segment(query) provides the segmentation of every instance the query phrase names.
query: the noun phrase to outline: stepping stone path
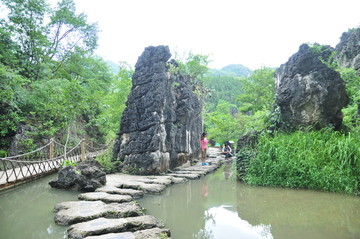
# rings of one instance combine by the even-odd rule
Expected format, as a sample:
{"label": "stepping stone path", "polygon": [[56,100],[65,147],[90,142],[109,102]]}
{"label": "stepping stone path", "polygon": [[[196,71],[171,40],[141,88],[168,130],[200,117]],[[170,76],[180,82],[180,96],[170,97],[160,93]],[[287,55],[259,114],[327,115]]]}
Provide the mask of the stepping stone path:
{"label": "stepping stone path", "polygon": [[150,238],[154,239],[167,238],[171,238],[170,230],[163,228],[165,226],[151,215],[144,215],[144,210],[134,199],[139,198],[147,194],[160,194],[169,186],[176,183],[184,183],[190,180],[197,179],[207,174],[216,170],[222,163],[224,159],[218,148],[208,148],[208,154],[207,165],[202,166],[201,162],[192,166],[188,163],[174,170],[170,173],[159,176],[139,176],[123,174],[111,174],[106,176],[107,181],[106,185],[97,189],[96,192],[78,194],[79,201],[75,201],[63,202],[56,205],[54,209],[55,213],[55,222],[60,225],[70,225],[67,231],[68,239],[137,239]]}
{"label": "stepping stone path", "polygon": [[91,201],[95,201],[100,200],[107,203],[116,202],[120,203],[133,201],[132,200],[132,197],[129,195],[123,195],[111,194],[104,192],[88,192],[90,193],[85,193],[78,195],[78,199],[83,200]]}
{"label": "stepping stone path", "polygon": [[57,204],[54,211],[57,212],[55,218],[55,222],[60,225],[67,225],[86,221],[92,218],[109,217],[115,217],[117,218],[133,216],[139,216],[144,215],[143,209],[140,205],[135,202],[119,203],[112,203],[108,204],[101,201],[97,201],[93,202],[89,201],[70,201]]}

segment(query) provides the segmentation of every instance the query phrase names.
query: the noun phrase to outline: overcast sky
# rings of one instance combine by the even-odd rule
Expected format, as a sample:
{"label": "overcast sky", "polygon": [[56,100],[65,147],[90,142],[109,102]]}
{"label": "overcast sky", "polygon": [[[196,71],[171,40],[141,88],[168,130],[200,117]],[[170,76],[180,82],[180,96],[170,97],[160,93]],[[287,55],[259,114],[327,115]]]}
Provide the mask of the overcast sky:
{"label": "overcast sky", "polygon": [[104,58],[115,62],[124,61],[134,65],[146,46],[168,45],[172,52],[182,53],[191,51],[196,54],[210,55],[211,62],[210,67],[219,69],[229,64],[241,64],[254,70],[263,66],[270,67],[276,67],[286,62],[291,55],[297,52],[300,45],[307,42],[325,44],[335,47],[342,33],[349,29],[360,26],[360,0],[180,0],[75,0],[77,11],[86,13],[90,22],[98,22],[101,31],[99,37],[99,46],[96,53]]}

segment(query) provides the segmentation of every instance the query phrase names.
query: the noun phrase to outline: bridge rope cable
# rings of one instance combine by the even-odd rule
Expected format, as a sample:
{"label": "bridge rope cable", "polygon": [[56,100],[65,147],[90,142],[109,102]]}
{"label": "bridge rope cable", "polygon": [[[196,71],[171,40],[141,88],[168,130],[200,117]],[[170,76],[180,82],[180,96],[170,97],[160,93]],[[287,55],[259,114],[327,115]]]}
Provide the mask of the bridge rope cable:
{"label": "bridge rope cable", "polygon": [[4,158],[0,158],[0,160],[10,159],[14,158],[23,157],[28,155],[33,154],[42,150],[43,149],[47,147],[51,144],[51,140],[49,143],[41,147],[30,152],[14,156],[9,156]]}
{"label": "bridge rope cable", "polygon": [[65,147],[65,145],[61,144],[61,143],[56,141],[56,140],[51,139],[54,143],[55,144],[56,144],[62,147]]}
{"label": "bridge rope cable", "polygon": [[83,160],[87,157],[93,157],[101,153],[112,144],[100,146],[103,147],[92,147],[93,143],[89,144],[85,143],[85,139],[80,140],[74,147],[69,150],[66,150],[66,146],[52,139],[51,138],[49,143],[37,149],[30,152],[14,156],[4,157],[6,158],[0,158],[0,186],[9,183],[13,183],[25,179],[35,177],[44,173],[48,173],[62,166]]}
{"label": "bridge rope cable", "polygon": [[[65,154],[58,156],[52,159],[48,159],[46,157],[45,160],[39,160],[33,161],[27,160],[25,161],[21,160],[17,160],[9,159],[9,157],[7,158],[3,158],[6,159],[6,160],[11,162],[24,163],[35,163],[48,162],[58,160],[64,157],[65,155]],[[80,142],[66,153],[66,155],[70,154],[77,148],[79,147],[79,146],[82,142],[81,140]],[[14,157],[16,157],[15,155]],[[3,159],[2,157],[1,159]]]}

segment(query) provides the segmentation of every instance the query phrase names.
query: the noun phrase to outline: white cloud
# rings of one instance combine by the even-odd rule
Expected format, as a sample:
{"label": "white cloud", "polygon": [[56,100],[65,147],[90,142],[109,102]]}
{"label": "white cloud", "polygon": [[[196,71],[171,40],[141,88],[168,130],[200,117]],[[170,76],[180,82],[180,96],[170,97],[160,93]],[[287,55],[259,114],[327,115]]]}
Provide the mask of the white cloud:
{"label": "white cloud", "polygon": [[297,51],[301,43],[314,42],[335,46],[339,41],[341,34],[349,29],[360,26],[360,16],[357,11],[360,7],[360,1],[355,0],[223,0],[110,0],[75,0],[78,10],[87,14],[91,22],[98,22],[101,30],[99,45],[97,53],[105,58],[115,62],[126,61],[133,65],[146,46],[153,45],[168,45],[172,51],[176,49],[179,53],[190,51],[201,54],[210,54],[213,61],[210,66],[217,69],[229,64],[242,64],[254,69],[264,66],[275,67],[286,62],[289,57]]}

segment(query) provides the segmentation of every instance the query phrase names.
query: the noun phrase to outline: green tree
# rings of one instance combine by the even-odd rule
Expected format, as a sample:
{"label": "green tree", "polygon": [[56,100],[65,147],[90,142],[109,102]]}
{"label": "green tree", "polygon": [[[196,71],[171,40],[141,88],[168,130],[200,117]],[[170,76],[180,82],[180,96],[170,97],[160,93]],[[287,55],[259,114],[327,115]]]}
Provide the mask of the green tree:
{"label": "green tree", "polygon": [[351,127],[358,124],[355,122],[360,120],[357,117],[358,103],[359,105],[360,99],[360,78],[359,73],[355,70],[351,68],[340,68],[337,70],[341,73],[341,78],[345,80],[346,84],[346,90],[350,100],[349,104],[342,111],[344,114],[344,120],[343,122],[346,126]]}
{"label": "green tree", "polygon": [[5,22],[5,20],[4,19],[0,19],[0,63],[7,67],[11,69],[18,69],[19,59],[15,53],[20,52],[19,49],[18,45],[11,39],[11,33],[5,30],[4,26]]}
{"label": "green tree", "polygon": [[227,140],[236,140],[240,134],[238,125],[237,120],[237,106],[228,102],[224,100],[219,100],[219,101],[215,110],[206,114],[205,117],[205,126],[206,130],[209,134],[210,138],[214,139],[217,142],[222,143]]}
{"label": "green tree", "polygon": [[69,81],[61,79],[52,79],[45,81],[38,81],[31,84],[32,91],[27,92],[27,104],[23,107],[22,111],[28,118],[28,122],[38,126],[35,134],[42,137],[47,136],[51,136],[75,120],[79,113],[83,111],[86,105],[86,100],[84,90],[81,86],[78,81],[74,80]]}
{"label": "green tree", "polygon": [[249,114],[253,114],[257,111],[263,110],[268,111],[271,109],[274,104],[275,96],[275,83],[274,74],[275,70],[270,68],[262,68],[258,70],[255,70],[251,76],[242,79],[242,88],[243,92],[237,99],[240,110],[245,113]]}
{"label": "green tree", "polygon": [[53,135],[58,132],[73,125],[77,122],[81,122],[81,127],[85,132],[88,137],[101,139],[103,134],[105,134],[106,126],[99,122],[100,114],[102,116],[106,99],[110,92],[113,78],[107,63],[98,57],[88,57],[74,54],[72,61],[62,67],[55,76],[59,76],[58,78],[48,79],[33,82],[30,86],[31,90],[27,94],[27,103],[22,110],[24,114],[30,116],[31,122],[35,122],[39,123],[37,134],[43,136]]}
{"label": "green tree", "polygon": [[180,69],[181,71],[199,81],[202,81],[203,77],[207,73],[209,69],[207,66],[209,64],[210,60],[209,61],[209,56],[205,55],[204,55],[189,53],[189,54],[186,59],[186,63],[180,65]]}
{"label": "green tree", "polygon": [[218,76],[210,75],[205,77],[204,85],[209,91],[208,95],[205,98],[206,109],[208,113],[209,112],[215,110],[218,103],[221,99],[229,102],[229,103],[237,105],[237,99],[240,94],[242,94],[242,87],[240,77],[222,75]]}
{"label": "green tree", "polygon": [[115,138],[117,132],[119,128],[120,120],[123,112],[126,106],[125,104],[128,96],[131,90],[132,83],[131,79],[134,72],[133,68],[129,64],[125,62],[120,62],[120,68],[118,73],[113,79],[109,92],[103,97],[102,104],[102,111],[99,115],[97,119],[97,124],[102,126],[104,134],[108,134],[108,138]]}
{"label": "green tree", "polygon": [[7,19],[2,19],[1,24],[2,30],[1,35],[6,36],[11,49],[16,50],[12,56],[17,58],[17,67],[21,75],[32,80],[39,80],[45,75],[49,75],[58,69],[60,65],[67,61],[72,52],[79,51],[90,54],[95,49],[97,42],[97,25],[87,23],[85,14],[75,15],[75,5],[73,0],[63,0],[59,2],[56,9],[51,9],[45,0],[1,0],[1,4],[8,9]]}
{"label": "green tree", "polygon": [[15,132],[19,123],[24,120],[22,113],[20,108],[24,102],[25,90],[22,86],[26,84],[27,80],[22,77],[14,72],[10,69],[0,63],[0,140],[0,148],[4,148],[8,146],[5,139],[10,136],[12,136]]}
{"label": "green tree", "polygon": [[177,69],[178,70],[184,75],[186,75],[190,77],[195,92],[197,92],[200,96],[204,96],[208,93],[208,89],[204,88],[204,83],[205,77],[209,70],[208,65],[210,62],[209,55],[194,54],[191,52],[189,53],[183,57],[179,57],[179,56],[176,52],[174,57],[178,64]]}
{"label": "green tree", "polygon": [[53,10],[45,0],[0,0],[0,6],[4,11],[4,18],[0,20],[0,68],[1,106],[0,117],[2,121],[1,134],[7,136],[15,133],[19,124],[23,122],[36,128],[35,136],[50,137],[79,122],[83,123],[88,135],[94,135],[99,136],[99,126],[94,124],[95,120],[101,112],[101,99],[108,92],[112,77],[108,65],[100,58],[91,56],[97,44],[97,25],[88,23],[85,14],[76,14],[74,0],[61,0]]}

